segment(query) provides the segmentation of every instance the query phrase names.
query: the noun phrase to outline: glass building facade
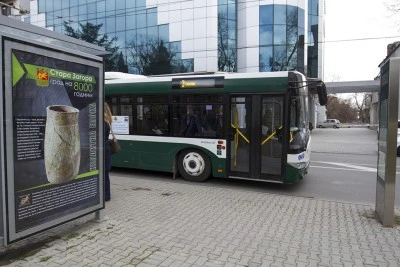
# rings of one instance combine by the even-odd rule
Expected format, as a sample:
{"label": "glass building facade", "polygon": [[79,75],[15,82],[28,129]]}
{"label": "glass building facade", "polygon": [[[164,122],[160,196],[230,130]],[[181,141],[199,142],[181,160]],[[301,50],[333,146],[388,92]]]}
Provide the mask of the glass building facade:
{"label": "glass building facade", "polygon": [[259,11],[260,26],[259,43],[260,50],[259,63],[259,67],[260,71],[273,71],[296,70],[304,73],[304,38],[305,34],[304,23],[304,9],[295,6],[283,5],[261,5]]}
{"label": "glass building facade", "polygon": [[66,34],[65,24],[76,30],[80,29],[80,24],[103,25],[99,30],[100,35],[106,34],[109,40],[115,40],[115,44],[118,48],[119,62],[127,65],[128,72],[146,74],[161,64],[157,64],[142,66],[143,57],[158,62],[168,61],[169,66],[153,74],[200,71],[256,72],[263,71],[297,70],[311,77],[322,77],[322,48],[320,44],[323,27],[319,24],[322,22],[320,0],[187,0],[183,1],[171,0],[158,1],[154,0],[33,0],[31,4],[31,15],[25,18],[26,22]]}

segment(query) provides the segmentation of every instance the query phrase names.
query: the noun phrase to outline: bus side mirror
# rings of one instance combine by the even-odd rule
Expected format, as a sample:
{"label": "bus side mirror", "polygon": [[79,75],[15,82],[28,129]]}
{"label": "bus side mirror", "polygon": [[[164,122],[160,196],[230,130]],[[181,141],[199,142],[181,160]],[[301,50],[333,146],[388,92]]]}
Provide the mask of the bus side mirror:
{"label": "bus side mirror", "polygon": [[327,104],[328,97],[327,96],[327,90],[325,84],[321,83],[323,84],[317,85],[317,91],[320,105],[323,106]]}

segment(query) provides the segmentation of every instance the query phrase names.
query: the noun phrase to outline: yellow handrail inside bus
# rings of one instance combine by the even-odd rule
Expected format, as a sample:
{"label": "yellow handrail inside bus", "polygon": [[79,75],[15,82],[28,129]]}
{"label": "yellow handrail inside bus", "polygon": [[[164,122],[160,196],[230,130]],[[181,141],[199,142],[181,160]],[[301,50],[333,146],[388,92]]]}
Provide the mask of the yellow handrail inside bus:
{"label": "yellow handrail inside bus", "polygon": [[[270,135],[263,141],[262,141],[261,145],[263,145],[275,135],[276,135],[276,131],[275,131]],[[292,142],[293,140],[293,134],[290,130],[290,140],[288,141]],[[282,126],[281,126],[277,129],[281,129],[284,127]]]}
{"label": "yellow handrail inside bus", "polygon": [[250,142],[246,136],[236,127],[232,124],[231,123],[231,127],[235,129],[236,129],[236,133],[235,135],[237,134],[241,136],[247,143],[251,143]]}

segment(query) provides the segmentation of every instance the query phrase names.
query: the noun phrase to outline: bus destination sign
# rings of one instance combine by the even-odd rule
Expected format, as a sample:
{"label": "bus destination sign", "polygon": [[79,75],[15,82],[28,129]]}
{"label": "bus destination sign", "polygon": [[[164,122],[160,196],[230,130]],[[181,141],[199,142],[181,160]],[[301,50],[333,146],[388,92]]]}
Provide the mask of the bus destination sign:
{"label": "bus destination sign", "polygon": [[209,88],[223,88],[224,86],[224,78],[225,77],[222,76],[218,77],[211,77],[189,78],[173,78],[172,81],[172,89],[188,89]]}

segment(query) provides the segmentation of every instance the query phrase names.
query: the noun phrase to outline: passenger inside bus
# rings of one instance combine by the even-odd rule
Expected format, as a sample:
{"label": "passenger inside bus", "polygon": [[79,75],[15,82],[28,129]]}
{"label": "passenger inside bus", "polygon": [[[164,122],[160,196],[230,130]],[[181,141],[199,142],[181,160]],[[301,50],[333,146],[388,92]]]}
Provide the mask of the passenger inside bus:
{"label": "passenger inside bus", "polygon": [[204,136],[213,137],[215,137],[222,134],[223,132],[223,107],[221,106],[217,106],[216,108],[208,110],[207,111],[206,115],[204,115],[203,123],[202,125],[204,129]]}
{"label": "passenger inside bus", "polygon": [[162,133],[162,132],[158,127],[154,121],[153,122],[152,112],[153,111],[149,110],[145,112],[145,117],[142,121],[142,129],[141,134],[145,134],[154,135],[154,134],[161,135]]}
{"label": "passenger inside bus", "polygon": [[190,137],[194,137],[195,136],[202,131],[202,128],[200,124],[200,120],[198,116],[194,113],[192,107],[188,106],[186,114],[183,115],[181,119],[181,124],[182,136]]}
{"label": "passenger inside bus", "polygon": [[168,120],[167,118],[167,114],[162,110],[160,110],[157,122],[157,126],[160,131],[163,132],[160,134],[168,134],[169,130]]}

